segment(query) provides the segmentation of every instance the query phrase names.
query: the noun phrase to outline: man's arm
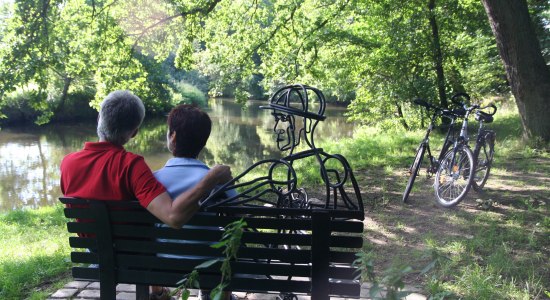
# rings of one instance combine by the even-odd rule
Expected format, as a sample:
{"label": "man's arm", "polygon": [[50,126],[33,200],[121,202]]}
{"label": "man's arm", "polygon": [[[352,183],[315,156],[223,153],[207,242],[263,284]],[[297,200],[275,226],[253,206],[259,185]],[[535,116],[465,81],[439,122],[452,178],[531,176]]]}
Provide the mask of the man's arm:
{"label": "man's arm", "polygon": [[146,209],[157,217],[164,223],[174,228],[180,228],[184,224],[198,211],[199,207],[198,202],[206,197],[215,186],[226,182],[232,179],[230,167],[222,165],[215,165],[195,187],[177,196],[173,201],[167,192],[162,193],[152,200]]}

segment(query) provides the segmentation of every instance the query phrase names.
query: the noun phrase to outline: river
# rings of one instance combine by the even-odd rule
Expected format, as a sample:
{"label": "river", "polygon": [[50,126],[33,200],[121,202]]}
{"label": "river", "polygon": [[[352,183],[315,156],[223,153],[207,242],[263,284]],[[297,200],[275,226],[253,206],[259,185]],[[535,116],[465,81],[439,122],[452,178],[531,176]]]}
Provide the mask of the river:
{"label": "river", "polygon": [[[80,150],[85,141],[97,141],[95,128],[96,124],[88,122],[73,124],[58,124],[34,127],[1,128],[0,133],[0,212],[10,210],[53,205],[61,194],[59,187],[59,163],[66,154]],[[257,108],[266,101],[248,101],[244,108],[228,99],[210,99],[207,110],[213,122],[212,132],[207,144],[199,158],[208,164],[223,163],[231,166],[235,175],[255,162],[263,159],[281,156],[276,146],[275,137],[272,130],[274,123],[269,111]],[[161,168],[171,155],[165,147],[166,135],[165,118],[146,119],[136,138],[132,139],[126,147],[128,150],[144,156],[147,163],[154,170]],[[344,116],[345,108],[327,105],[325,114],[328,118],[317,127],[315,134],[317,147],[323,147],[323,139],[335,139],[353,135],[354,125],[346,122]]]}

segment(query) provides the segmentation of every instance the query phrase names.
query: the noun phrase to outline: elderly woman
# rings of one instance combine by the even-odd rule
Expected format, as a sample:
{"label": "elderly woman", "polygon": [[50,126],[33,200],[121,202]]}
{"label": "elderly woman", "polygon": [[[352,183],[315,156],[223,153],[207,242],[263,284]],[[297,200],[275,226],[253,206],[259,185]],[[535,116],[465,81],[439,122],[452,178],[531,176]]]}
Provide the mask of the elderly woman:
{"label": "elderly woman", "polygon": [[[197,159],[199,154],[205,146],[211,132],[212,122],[208,115],[197,107],[183,104],[176,107],[169,113],[167,121],[168,125],[167,140],[167,147],[174,157],[168,160],[164,167],[154,173],[156,178],[166,189],[169,194],[175,197],[191,189],[205,177],[210,168],[203,162]],[[167,289],[160,287],[152,287],[152,292],[151,299],[169,299]],[[164,254],[159,254],[159,256],[175,258],[179,257],[178,255]],[[209,299],[208,293],[203,292],[201,299]],[[231,295],[228,291],[223,299],[230,299]],[[168,242],[184,242],[179,240],[162,240]],[[206,258],[196,256],[197,260]],[[228,193],[234,193],[233,190]],[[187,244],[191,241],[185,241]]]}

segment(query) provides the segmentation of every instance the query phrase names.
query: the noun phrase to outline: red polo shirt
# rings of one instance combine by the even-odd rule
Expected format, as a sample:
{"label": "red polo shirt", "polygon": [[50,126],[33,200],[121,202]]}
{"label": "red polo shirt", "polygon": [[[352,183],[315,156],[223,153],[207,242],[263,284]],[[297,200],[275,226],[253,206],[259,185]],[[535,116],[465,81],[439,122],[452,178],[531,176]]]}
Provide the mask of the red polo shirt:
{"label": "red polo shirt", "polygon": [[142,207],[147,207],[151,201],[166,190],[156,179],[142,157],[127,151],[122,147],[108,142],[86,142],[83,150],[69,154],[61,161],[61,189],[64,196],[100,200],[121,200],[138,199]]}

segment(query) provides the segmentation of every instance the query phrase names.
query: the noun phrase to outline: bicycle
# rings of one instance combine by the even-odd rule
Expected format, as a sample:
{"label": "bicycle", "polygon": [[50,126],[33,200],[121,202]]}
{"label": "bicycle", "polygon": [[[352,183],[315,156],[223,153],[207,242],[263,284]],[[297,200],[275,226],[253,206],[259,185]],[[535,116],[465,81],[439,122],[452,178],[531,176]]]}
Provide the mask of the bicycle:
{"label": "bicycle", "polygon": [[[464,115],[464,111],[461,109],[450,110],[439,107],[429,103],[422,99],[415,99],[414,104],[421,106],[433,111],[431,118],[430,124],[424,137],[417,149],[414,161],[409,169],[410,175],[408,182],[403,195],[403,202],[408,203],[410,193],[420,169],[424,155],[426,152],[429,160],[429,165],[427,168],[427,173],[428,177],[436,173],[440,165],[439,163],[447,152],[450,146],[454,144],[454,138],[456,131],[455,124],[456,118]],[[437,159],[433,156],[430,148],[429,139],[430,134],[435,127],[435,122],[439,116],[449,118],[451,121],[442,148]]]}
{"label": "bicycle", "polygon": [[[493,115],[496,113],[497,109],[494,103],[483,107],[474,104],[471,108],[475,111],[475,119],[479,124],[475,147],[473,151],[474,163],[474,176],[471,183],[473,189],[477,192],[481,192],[489,176],[494,154],[494,146],[496,138],[496,134],[494,131],[485,129],[484,126],[485,123],[491,123],[493,120]],[[491,112],[485,112],[484,109],[492,109]],[[469,96],[465,98],[469,100]]]}
{"label": "bicycle", "polygon": [[[483,129],[483,123],[488,123],[492,122],[492,117],[496,112],[496,108],[493,104],[482,107],[478,105],[469,106],[456,100],[460,97],[462,97],[469,101],[471,96],[465,93],[460,93],[452,97],[453,104],[462,105],[465,112],[461,129],[460,134],[456,142],[462,144],[462,151],[454,161],[449,153],[446,155],[437,172],[434,187],[438,204],[445,207],[450,207],[458,204],[465,197],[471,185],[477,191],[481,190],[486,182],[488,177],[494,153],[495,132]],[[468,127],[468,121],[470,114],[474,111],[479,124],[478,134],[476,140],[476,145],[472,154],[469,146]],[[492,108],[492,112],[487,114],[483,109]]]}

